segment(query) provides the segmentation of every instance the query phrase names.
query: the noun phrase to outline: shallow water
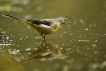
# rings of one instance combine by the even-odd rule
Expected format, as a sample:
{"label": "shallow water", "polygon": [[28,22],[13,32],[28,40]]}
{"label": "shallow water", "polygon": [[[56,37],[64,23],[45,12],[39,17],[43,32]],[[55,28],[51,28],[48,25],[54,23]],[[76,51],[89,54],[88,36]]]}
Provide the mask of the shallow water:
{"label": "shallow water", "polygon": [[[81,0],[80,1],[74,0],[62,0],[61,2],[58,0],[45,0],[47,1],[41,0],[0,0],[0,27],[0,31],[4,34],[9,37],[9,40],[5,41],[0,41],[0,71],[50,71],[105,71],[106,69],[106,19],[106,1],[104,0],[87,0],[89,1]],[[51,45],[53,45],[57,47],[62,50],[64,50],[68,52],[70,52],[70,54],[67,58],[63,59],[56,59],[43,61],[34,59],[26,60],[25,58],[29,56],[32,52],[36,50],[41,46],[42,40],[42,39],[39,33],[34,29],[27,24],[24,23],[10,18],[5,17],[1,16],[4,14],[8,14],[19,17],[29,19],[35,19],[52,18],[56,18],[62,16],[68,18],[68,20],[73,23],[71,24],[62,24],[58,31],[50,35],[46,35],[46,42]]]}

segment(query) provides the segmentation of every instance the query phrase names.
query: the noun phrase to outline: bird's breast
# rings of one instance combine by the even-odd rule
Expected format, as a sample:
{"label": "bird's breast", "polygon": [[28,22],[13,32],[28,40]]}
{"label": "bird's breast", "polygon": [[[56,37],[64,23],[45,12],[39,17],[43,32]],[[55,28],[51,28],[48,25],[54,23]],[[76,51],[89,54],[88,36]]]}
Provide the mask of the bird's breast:
{"label": "bird's breast", "polygon": [[59,28],[60,26],[60,22],[57,22],[51,25],[55,30]]}

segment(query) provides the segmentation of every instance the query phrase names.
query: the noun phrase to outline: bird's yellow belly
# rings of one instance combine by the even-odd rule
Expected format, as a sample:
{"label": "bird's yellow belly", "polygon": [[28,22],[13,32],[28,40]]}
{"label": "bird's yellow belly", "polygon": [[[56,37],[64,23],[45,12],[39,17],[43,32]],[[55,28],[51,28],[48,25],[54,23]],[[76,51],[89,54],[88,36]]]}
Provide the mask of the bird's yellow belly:
{"label": "bird's yellow belly", "polygon": [[36,30],[40,33],[46,34],[50,34],[55,32],[56,31],[58,30],[51,28],[37,28]]}
{"label": "bird's yellow belly", "polygon": [[55,32],[59,29],[60,25],[60,23],[59,23],[54,26],[50,28],[44,28],[46,27],[41,28],[39,27],[35,29],[40,33],[47,34],[51,34]]}

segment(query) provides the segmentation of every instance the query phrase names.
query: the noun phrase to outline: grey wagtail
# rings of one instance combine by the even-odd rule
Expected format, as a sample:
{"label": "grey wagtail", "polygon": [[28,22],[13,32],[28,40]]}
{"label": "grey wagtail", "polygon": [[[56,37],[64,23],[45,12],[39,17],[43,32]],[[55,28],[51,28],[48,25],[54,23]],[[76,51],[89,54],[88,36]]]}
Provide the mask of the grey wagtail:
{"label": "grey wagtail", "polygon": [[23,22],[24,22],[30,25],[34,28],[40,33],[41,33],[42,38],[45,40],[45,36],[48,34],[50,34],[56,32],[59,28],[61,24],[68,23],[70,24],[71,22],[68,21],[67,18],[63,17],[61,17],[53,19],[47,19],[33,20],[29,20],[21,18],[20,18],[13,16],[5,14],[4,15],[4,16],[9,17],[20,20]]}

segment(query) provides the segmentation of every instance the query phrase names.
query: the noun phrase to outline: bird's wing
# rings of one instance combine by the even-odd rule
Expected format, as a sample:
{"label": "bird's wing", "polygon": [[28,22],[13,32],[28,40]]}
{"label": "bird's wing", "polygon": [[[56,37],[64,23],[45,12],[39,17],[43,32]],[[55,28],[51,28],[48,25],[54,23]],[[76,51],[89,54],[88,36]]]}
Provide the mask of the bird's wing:
{"label": "bird's wing", "polygon": [[39,25],[43,24],[49,26],[52,24],[51,21],[45,20],[27,20],[27,21],[37,25]]}

